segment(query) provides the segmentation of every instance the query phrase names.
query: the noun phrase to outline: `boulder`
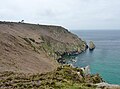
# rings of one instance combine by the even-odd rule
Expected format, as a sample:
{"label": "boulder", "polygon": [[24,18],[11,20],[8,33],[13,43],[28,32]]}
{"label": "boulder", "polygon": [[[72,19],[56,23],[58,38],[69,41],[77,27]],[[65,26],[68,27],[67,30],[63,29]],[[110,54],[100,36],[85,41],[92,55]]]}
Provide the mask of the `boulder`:
{"label": "boulder", "polygon": [[92,40],[91,42],[90,40],[89,45],[89,50],[91,50],[91,51],[95,49],[95,45]]}

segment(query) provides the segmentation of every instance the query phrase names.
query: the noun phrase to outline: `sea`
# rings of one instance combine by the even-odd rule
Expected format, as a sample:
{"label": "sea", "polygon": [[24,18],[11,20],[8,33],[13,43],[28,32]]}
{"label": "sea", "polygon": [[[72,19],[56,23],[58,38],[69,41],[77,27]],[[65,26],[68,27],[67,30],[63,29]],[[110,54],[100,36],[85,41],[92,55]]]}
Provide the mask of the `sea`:
{"label": "sea", "polygon": [[77,35],[83,40],[85,40],[89,45],[89,41],[93,41],[96,46],[95,50],[91,52],[92,51],[87,50],[87,51],[82,53],[77,56],[71,57],[72,60],[71,61],[69,57],[68,59],[68,63],[72,63],[75,67],[84,67],[89,65],[90,66],[90,70],[91,74],[94,74],[99,73],[102,78],[108,83],[113,84],[119,84],[120,86],[120,30],[72,30],[70,31]]}

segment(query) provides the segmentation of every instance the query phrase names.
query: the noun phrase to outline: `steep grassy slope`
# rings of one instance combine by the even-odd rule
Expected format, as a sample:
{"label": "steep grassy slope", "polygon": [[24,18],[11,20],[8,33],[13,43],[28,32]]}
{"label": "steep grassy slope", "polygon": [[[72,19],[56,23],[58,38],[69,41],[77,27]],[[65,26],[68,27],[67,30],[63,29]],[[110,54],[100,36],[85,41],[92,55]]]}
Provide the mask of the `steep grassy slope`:
{"label": "steep grassy slope", "polygon": [[61,54],[62,54],[65,52],[74,51],[76,50],[80,52],[85,50],[86,46],[85,42],[83,41],[75,35],[71,33],[66,29],[60,26],[53,26],[29,24],[22,23],[8,22],[0,22],[0,71],[12,71],[28,73],[41,73],[50,71],[55,69],[58,65],[58,64],[55,59],[59,58]]}

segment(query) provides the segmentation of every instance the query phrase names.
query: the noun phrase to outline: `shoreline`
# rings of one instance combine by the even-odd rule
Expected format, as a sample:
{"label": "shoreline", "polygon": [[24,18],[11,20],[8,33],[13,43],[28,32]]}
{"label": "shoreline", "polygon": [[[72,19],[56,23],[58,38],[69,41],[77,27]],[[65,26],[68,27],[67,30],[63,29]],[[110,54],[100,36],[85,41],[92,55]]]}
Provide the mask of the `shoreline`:
{"label": "shoreline", "polygon": [[[111,88],[112,89],[113,88],[114,89],[115,88],[116,89],[116,88],[119,89],[120,88],[120,84],[109,83],[104,81],[104,82],[98,83],[98,84],[94,84],[97,85],[99,89],[100,87],[107,87],[107,88]],[[82,52],[76,55],[73,54],[73,55],[66,54],[67,56],[76,56],[79,55],[84,52],[86,52],[86,50],[90,51],[91,52],[91,50],[88,49],[86,49],[85,51]],[[63,65],[65,64],[65,65],[69,65],[74,67],[71,63],[70,64],[66,64],[66,61],[64,61],[65,60],[63,56],[63,59],[62,60],[64,61],[64,63],[59,63]],[[86,66],[86,67],[82,67],[80,69],[85,70],[86,67],[88,67]],[[76,66],[75,68],[77,68]],[[64,55],[64,56],[66,56]],[[92,50],[93,51],[93,50]],[[73,61],[74,62],[74,61]],[[91,73],[90,73],[91,74]]]}

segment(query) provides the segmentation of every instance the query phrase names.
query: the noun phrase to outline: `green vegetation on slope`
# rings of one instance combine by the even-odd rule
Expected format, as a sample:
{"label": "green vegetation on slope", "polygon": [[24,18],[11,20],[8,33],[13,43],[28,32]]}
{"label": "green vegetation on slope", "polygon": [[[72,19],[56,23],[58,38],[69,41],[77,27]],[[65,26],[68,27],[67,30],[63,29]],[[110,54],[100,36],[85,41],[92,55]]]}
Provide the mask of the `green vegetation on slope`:
{"label": "green vegetation on slope", "polygon": [[10,88],[19,89],[30,89],[34,88],[35,89],[94,89],[97,87],[91,84],[92,83],[97,83],[102,82],[102,80],[100,76],[98,75],[84,75],[81,69],[77,68],[74,68],[68,65],[64,65],[59,67],[55,70],[54,71],[43,74],[36,74],[30,75],[26,75],[22,73],[20,74],[21,73],[7,72],[1,72],[0,75],[0,88],[5,89],[12,89]]}

